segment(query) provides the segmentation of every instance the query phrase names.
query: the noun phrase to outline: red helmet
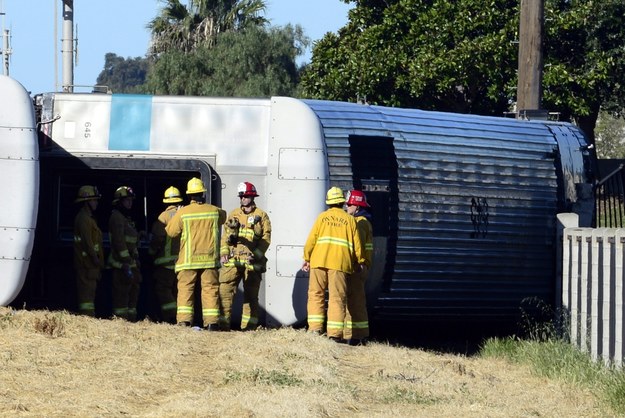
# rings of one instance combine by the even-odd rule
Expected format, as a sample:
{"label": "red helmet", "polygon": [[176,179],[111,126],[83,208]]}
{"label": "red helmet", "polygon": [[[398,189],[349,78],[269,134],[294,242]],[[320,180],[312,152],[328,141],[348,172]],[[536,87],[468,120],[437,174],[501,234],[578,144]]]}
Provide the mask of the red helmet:
{"label": "red helmet", "polygon": [[257,197],[258,195],[255,186],[251,183],[247,182],[243,182],[238,185],[237,189],[239,198],[240,197]]}
{"label": "red helmet", "polygon": [[363,207],[369,207],[369,204],[367,203],[365,194],[361,191],[357,190],[350,190],[352,191],[348,192],[346,204],[349,205],[353,205]]}

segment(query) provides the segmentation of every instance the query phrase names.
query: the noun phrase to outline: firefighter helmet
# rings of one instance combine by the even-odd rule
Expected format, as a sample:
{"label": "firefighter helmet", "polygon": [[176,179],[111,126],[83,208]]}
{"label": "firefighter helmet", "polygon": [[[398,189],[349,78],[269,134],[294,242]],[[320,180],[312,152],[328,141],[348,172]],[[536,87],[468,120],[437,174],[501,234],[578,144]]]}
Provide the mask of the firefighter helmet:
{"label": "firefighter helmet", "polygon": [[164,193],[164,196],[163,203],[178,203],[183,201],[179,189],[173,186],[169,186]]}
{"label": "firefighter helmet", "polygon": [[363,207],[368,207],[370,206],[367,202],[365,194],[361,191],[357,190],[351,190],[347,195],[347,199],[346,203],[347,205],[351,205]]}
{"label": "firefighter helmet", "polygon": [[328,191],[326,197],[326,204],[329,205],[333,205],[345,203],[345,200],[343,192],[339,187],[331,187]]}
{"label": "firefighter helmet", "polygon": [[97,187],[89,185],[84,185],[79,188],[75,202],[76,203],[92,200],[97,200],[102,197],[98,191]]}
{"label": "firefighter helmet", "polygon": [[195,177],[188,181],[186,193],[187,195],[192,194],[198,194],[203,193],[207,191],[201,179]]}
{"label": "firefighter helmet", "polygon": [[255,186],[251,183],[247,182],[243,182],[238,184],[237,190],[239,198],[240,197],[257,197],[258,195]]}
{"label": "firefighter helmet", "polygon": [[135,194],[132,188],[128,186],[122,186],[118,188],[117,188],[115,192],[114,193],[114,197],[113,204],[117,203],[120,199],[128,197],[133,199],[135,198]]}

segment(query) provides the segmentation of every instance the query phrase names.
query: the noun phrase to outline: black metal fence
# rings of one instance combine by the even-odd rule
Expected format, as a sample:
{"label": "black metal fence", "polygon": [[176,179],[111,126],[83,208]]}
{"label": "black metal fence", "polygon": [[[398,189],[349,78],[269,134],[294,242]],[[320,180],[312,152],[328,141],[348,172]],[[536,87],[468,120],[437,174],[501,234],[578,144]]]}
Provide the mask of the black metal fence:
{"label": "black metal fence", "polygon": [[596,210],[595,227],[622,228],[625,223],[625,160],[620,160],[611,159],[607,160],[598,160],[599,180],[594,188]]}

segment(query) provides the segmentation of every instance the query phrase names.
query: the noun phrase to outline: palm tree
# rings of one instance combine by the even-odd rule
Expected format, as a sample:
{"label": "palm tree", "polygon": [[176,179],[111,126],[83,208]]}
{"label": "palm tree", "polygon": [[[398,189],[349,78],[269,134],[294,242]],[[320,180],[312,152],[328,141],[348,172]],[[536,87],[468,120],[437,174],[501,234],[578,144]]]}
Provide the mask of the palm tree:
{"label": "palm tree", "polygon": [[269,21],[262,16],[266,8],[265,0],[188,0],[188,6],[183,5],[179,0],[160,0],[167,4],[161,10],[160,15],[153,19],[147,26],[153,34],[149,53],[153,56],[172,49],[188,52],[193,50],[200,46],[213,47],[216,35],[221,32],[241,30],[250,26],[265,26]]}

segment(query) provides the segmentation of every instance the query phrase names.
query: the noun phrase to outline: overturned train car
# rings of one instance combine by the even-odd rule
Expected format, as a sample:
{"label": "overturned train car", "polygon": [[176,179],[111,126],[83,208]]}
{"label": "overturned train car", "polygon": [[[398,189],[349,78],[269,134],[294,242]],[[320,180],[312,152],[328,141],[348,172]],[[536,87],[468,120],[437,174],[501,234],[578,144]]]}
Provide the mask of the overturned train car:
{"label": "overturned train car", "polygon": [[[80,184],[96,184],[103,195],[97,219],[105,234],[113,191],[120,185],[131,185],[139,197],[135,203],[136,225],[147,231],[162,209],[162,192],[172,184],[183,191],[189,177],[200,176],[209,186],[208,200],[228,211],[237,206],[236,185],[243,180],[255,183],[260,195],[256,203],[270,215],[274,230],[261,292],[261,302],[266,326],[295,325],[305,322],[307,277],[300,269],[304,242],[316,216],[325,209],[325,192],[330,185],[364,190],[372,207],[376,261],[368,281],[368,302],[374,319],[401,319],[466,317],[516,318],[524,301],[531,299],[555,302],[556,263],[556,213],[577,211],[583,225],[592,218],[592,165],[583,134],[571,124],[486,117],[280,97],[268,99],[243,99],[54,93],[35,97],[40,125],[41,194],[35,247],[28,278],[15,304],[72,309],[75,299],[71,262],[72,222],[76,209],[72,202]],[[140,309],[150,316],[151,304],[147,242],[142,244],[145,274]],[[96,302],[102,315],[106,315],[106,278]]]}
{"label": "overturned train car", "polygon": [[25,281],[31,257],[35,235],[39,186],[39,165],[35,116],[31,98],[22,85],[8,76],[0,75],[0,171],[2,178],[0,185],[0,195],[4,197],[0,226],[0,307],[9,303],[17,296]]}

